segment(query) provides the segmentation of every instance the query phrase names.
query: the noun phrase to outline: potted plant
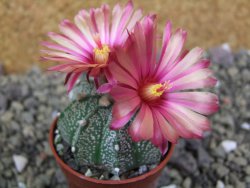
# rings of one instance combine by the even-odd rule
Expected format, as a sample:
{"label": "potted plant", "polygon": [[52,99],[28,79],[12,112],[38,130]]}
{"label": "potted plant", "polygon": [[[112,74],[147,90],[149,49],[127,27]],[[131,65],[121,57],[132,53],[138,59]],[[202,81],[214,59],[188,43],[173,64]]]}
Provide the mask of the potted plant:
{"label": "potted plant", "polygon": [[217,82],[209,68],[209,61],[203,58],[203,50],[197,47],[189,51],[181,52],[187,35],[183,29],[178,29],[175,33],[171,33],[171,23],[167,22],[163,34],[161,47],[157,48],[158,35],[156,28],[156,15],[142,16],[141,10],[134,10],[132,2],[130,0],[123,9],[118,3],[112,10],[112,17],[109,5],[104,5],[100,8],[80,11],[75,18],[75,24],[65,19],[60,25],[61,34],[49,33],[49,37],[55,42],[42,42],[47,49],[42,51],[44,60],[58,61],[63,63],[48,70],[67,73],[65,81],[71,103],[52,124],[49,136],[50,145],[56,160],[67,177],[70,188],[114,188],[118,187],[149,188],[155,188],[157,178],[169,159],[179,137],[186,138],[201,138],[204,131],[210,130],[209,120],[203,115],[210,115],[218,110],[218,97],[210,92],[193,91],[197,89],[214,86]]}

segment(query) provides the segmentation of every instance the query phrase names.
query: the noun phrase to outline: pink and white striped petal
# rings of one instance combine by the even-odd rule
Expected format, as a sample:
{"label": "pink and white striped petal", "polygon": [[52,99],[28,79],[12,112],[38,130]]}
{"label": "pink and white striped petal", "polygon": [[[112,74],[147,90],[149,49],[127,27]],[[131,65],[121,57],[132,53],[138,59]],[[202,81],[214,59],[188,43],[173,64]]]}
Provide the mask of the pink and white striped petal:
{"label": "pink and white striped petal", "polygon": [[129,132],[131,136],[134,141],[147,140],[151,139],[153,135],[153,116],[150,108],[146,104],[142,104],[142,105],[139,112],[138,113],[130,126],[129,131]]}
{"label": "pink and white striped petal", "polygon": [[165,99],[177,104],[183,106],[192,110],[199,113],[206,115],[210,115],[218,111],[219,107],[219,103],[217,95],[207,92],[180,92],[178,93],[169,93],[164,96]]}

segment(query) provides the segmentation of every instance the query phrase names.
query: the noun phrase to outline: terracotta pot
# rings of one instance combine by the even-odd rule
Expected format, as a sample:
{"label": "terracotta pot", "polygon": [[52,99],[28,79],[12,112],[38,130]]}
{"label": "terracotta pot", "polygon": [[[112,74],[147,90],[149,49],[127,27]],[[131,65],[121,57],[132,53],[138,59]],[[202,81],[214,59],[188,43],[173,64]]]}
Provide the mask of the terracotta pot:
{"label": "terracotta pot", "polygon": [[64,173],[68,181],[69,187],[72,188],[156,188],[157,181],[160,174],[163,169],[169,160],[174,150],[175,145],[171,144],[167,154],[164,160],[155,168],[147,173],[137,177],[125,180],[113,181],[115,180],[99,180],[85,176],[72,169],[66,164],[64,162],[58,155],[56,151],[53,143],[54,137],[54,131],[56,127],[57,119],[55,119],[52,124],[50,129],[49,136],[49,143],[55,158],[60,167]]}

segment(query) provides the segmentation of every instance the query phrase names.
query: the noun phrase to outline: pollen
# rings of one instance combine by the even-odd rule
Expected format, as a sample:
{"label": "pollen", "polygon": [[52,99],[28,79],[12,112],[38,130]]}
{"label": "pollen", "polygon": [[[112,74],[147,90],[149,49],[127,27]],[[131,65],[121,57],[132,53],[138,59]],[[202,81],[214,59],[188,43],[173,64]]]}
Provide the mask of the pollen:
{"label": "pollen", "polygon": [[94,56],[94,61],[100,64],[105,64],[107,63],[109,58],[110,48],[109,49],[108,45],[104,45],[100,48],[96,48],[93,50]]}
{"label": "pollen", "polygon": [[147,101],[151,101],[156,99],[160,97],[166,90],[168,90],[172,88],[172,84],[169,82],[171,81],[167,81],[162,84],[161,83],[155,84],[149,84],[142,88],[141,93],[142,98]]}

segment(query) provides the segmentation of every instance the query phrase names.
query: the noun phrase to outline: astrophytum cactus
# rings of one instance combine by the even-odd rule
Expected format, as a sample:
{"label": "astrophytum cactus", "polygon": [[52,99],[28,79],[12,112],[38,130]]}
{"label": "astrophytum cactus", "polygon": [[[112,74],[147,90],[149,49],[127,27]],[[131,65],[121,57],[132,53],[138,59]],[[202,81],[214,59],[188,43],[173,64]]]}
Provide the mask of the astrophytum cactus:
{"label": "astrophytum cactus", "polygon": [[80,166],[86,165],[105,170],[111,173],[116,169],[121,173],[137,168],[143,165],[160,163],[161,155],[160,149],[156,148],[150,141],[133,142],[127,131],[127,125],[122,129],[115,131],[109,129],[112,116],[112,104],[106,95],[96,94],[94,85],[92,82],[88,83],[83,77],[81,80],[69,94],[73,102],[60,114],[57,124],[57,127],[63,140],[69,144],[74,157],[75,162]]}

